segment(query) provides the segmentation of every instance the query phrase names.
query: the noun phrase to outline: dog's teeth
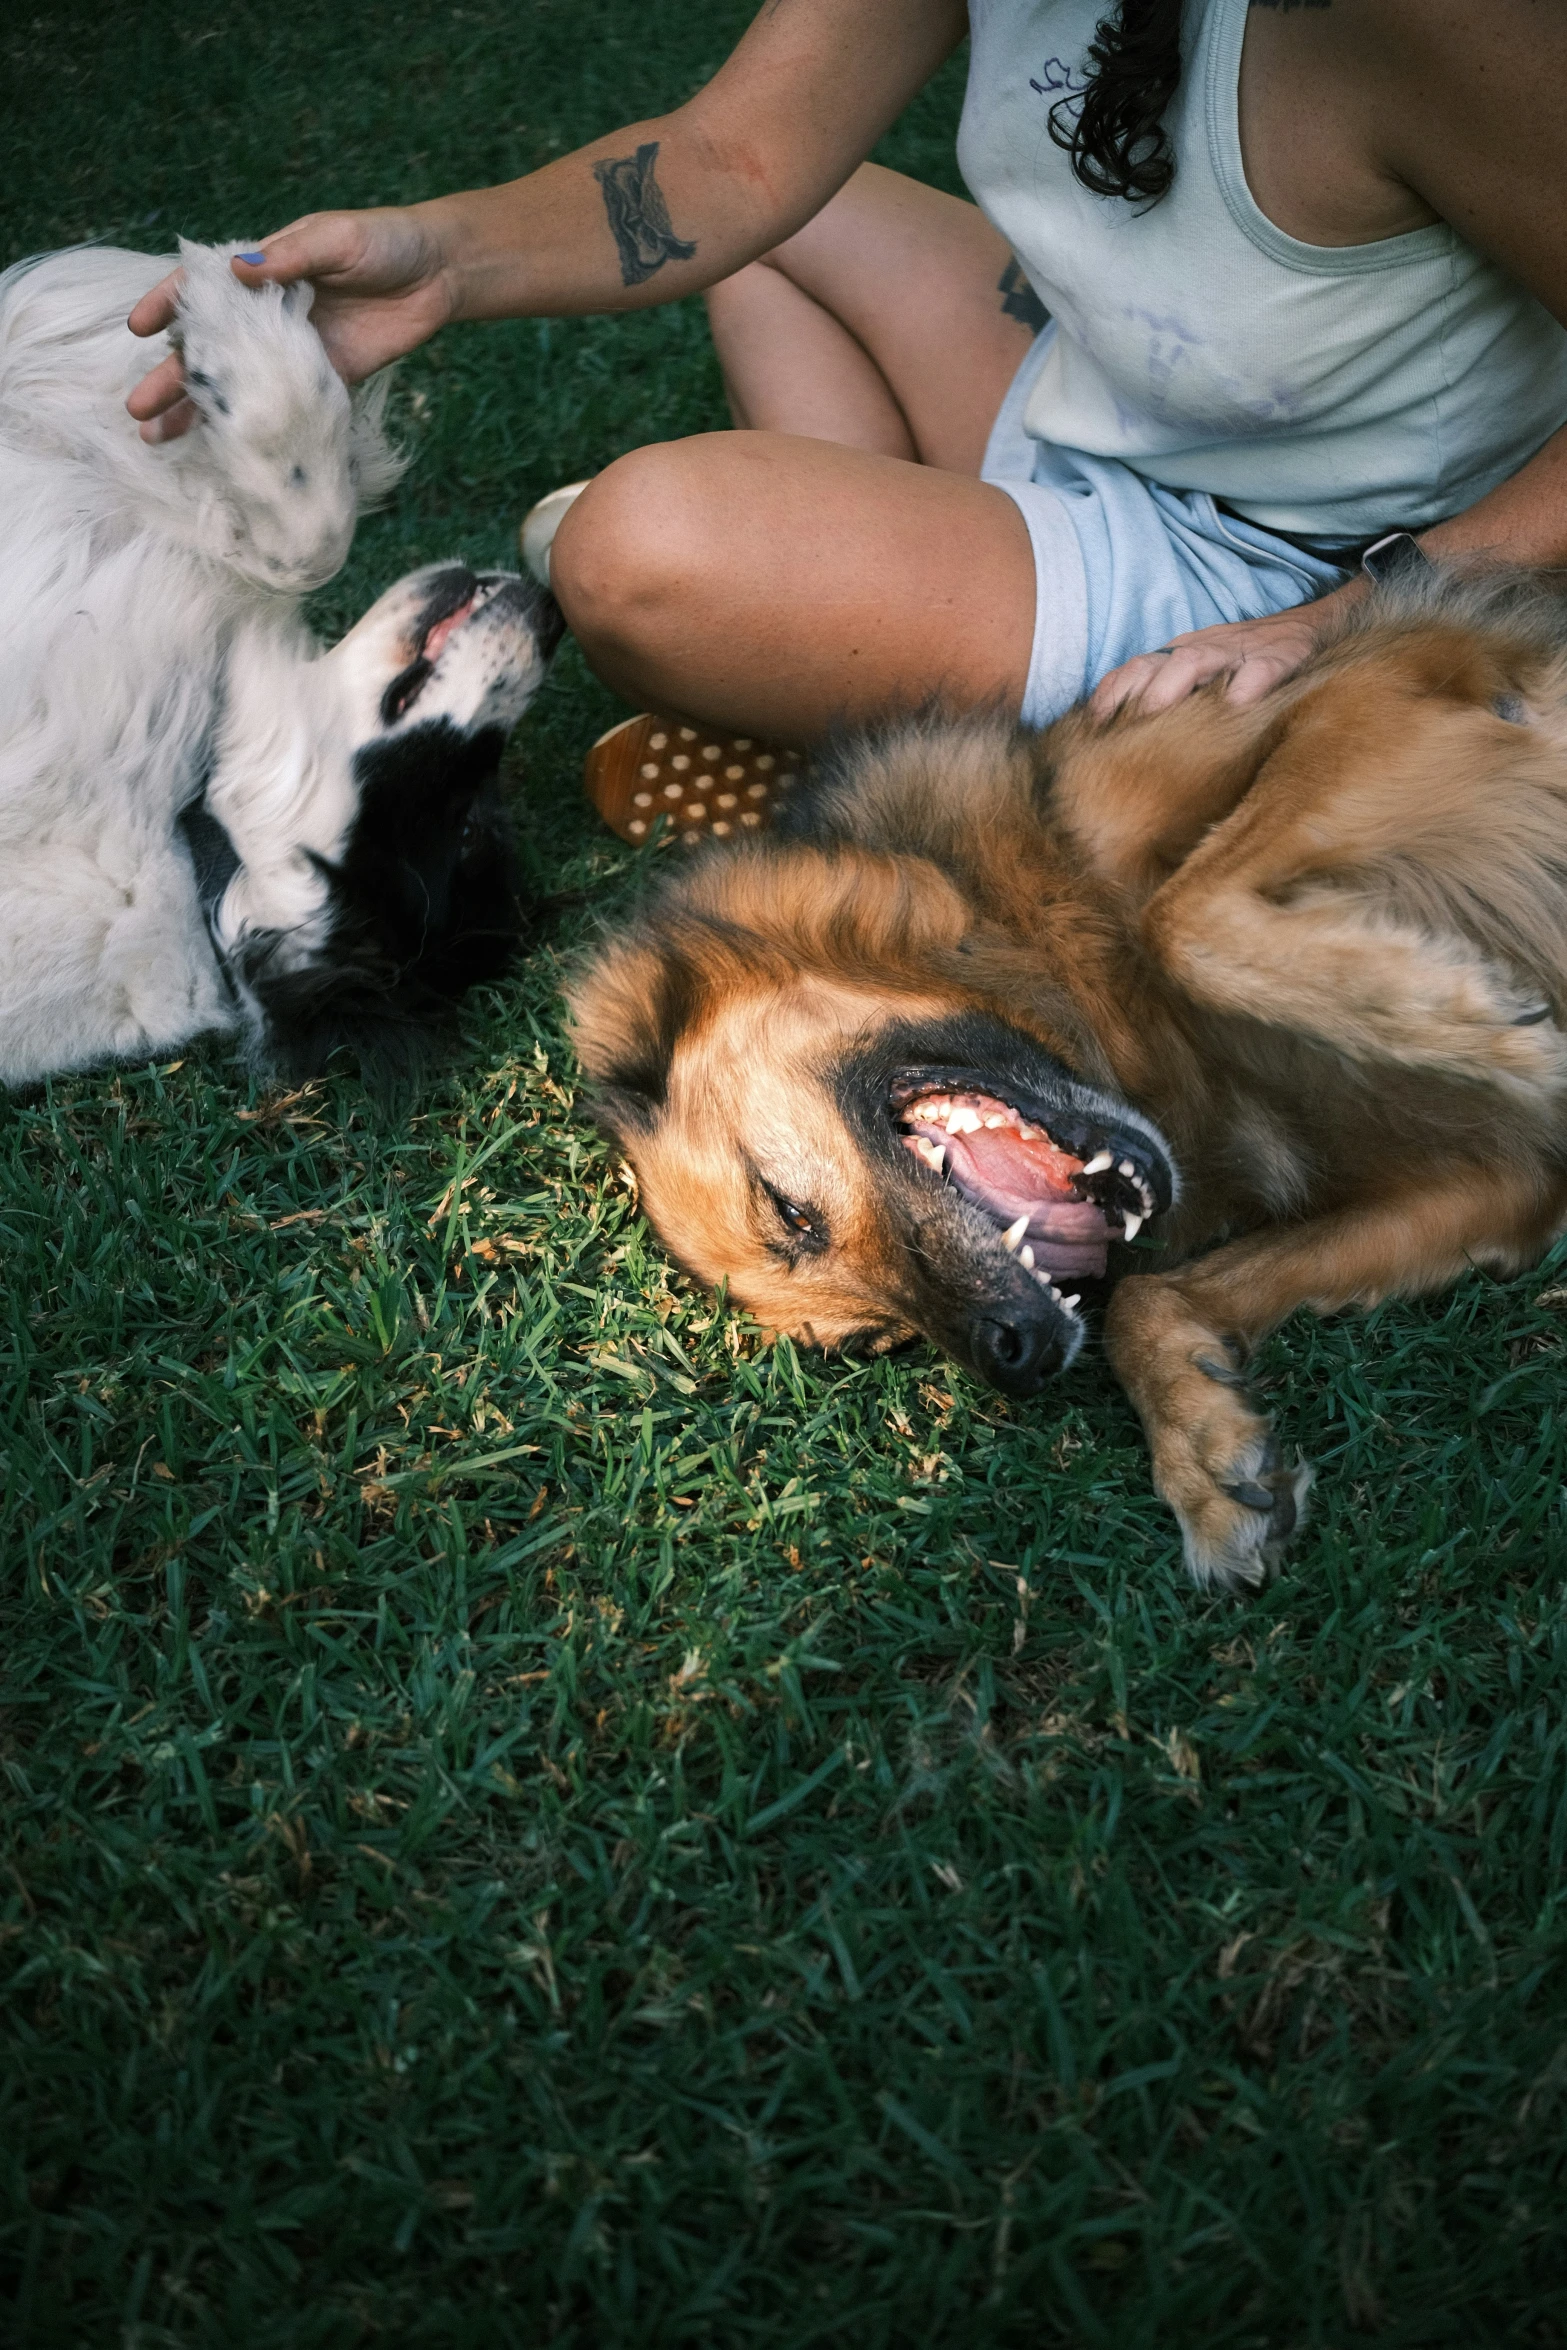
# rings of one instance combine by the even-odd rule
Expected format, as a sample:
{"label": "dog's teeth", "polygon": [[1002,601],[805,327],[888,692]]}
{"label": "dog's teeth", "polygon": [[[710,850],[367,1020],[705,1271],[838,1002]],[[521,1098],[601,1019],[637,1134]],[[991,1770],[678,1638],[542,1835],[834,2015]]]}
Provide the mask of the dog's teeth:
{"label": "dog's teeth", "polygon": [[1040,1130],[1033,1126],[1026,1123],[1020,1123],[1018,1128],[1019,1138],[1025,1141],[1039,1138]]}
{"label": "dog's teeth", "polygon": [[932,1170],[939,1173],[943,1170],[945,1161],[945,1149],[939,1144],[923,1136],[916,1139],[916,1155]]}
{"label": "dog's teeth", "polygon": [[1026,1269],[1032,1272],[1035,1266],[1035,1259],[1034,1252],[1031,1246],[1025,1243],[1018,1252],[1020,1260]]}
{"label": "dog's teeth", "polygon": [[1001,1236],[1002,1245],[1010,1252],[1016,1253],[1028,1228],[1029,1214],[1025,1210]]}
{"label": "dog's teeth", "polygon": [[1122,1159],[1118,1163],[1117,1172],[1125,1177],[1132,1178],[1136,1175],[1133,1163],[1130,1159]]}
{"label": "dog's teeth", "polygon": [[1074,1312],[1081,1302],[1080,1293],[1061,1297],[1060,1301],[1065,1309],[1069,1312]]}
{"label": "dog's teeth", "polygon": [[1090,1176],[1108,1170],[1112,1164],[1112,1154],[1107,1150],[1101,1150],[1089,1161],[1084,1165],[1081,1171],[1084,1176]]}
{"label": "dog's teeth", "polygon": [[1126,1214],[1121,1237],[1124,1243],[1129,1243],[1135,1238],[1145,1220],[1142,1215]]}
{"label": "dog's teeth", "polygon": [[945,1122],[948,1132],[965,1134],[979,1130],[982,1122],[979,1112],[965,1106],[955,1106],[948,1112]]}
{"label": "dog's teeth", "polygon": [[1005,1114],[993,1113],[986,1116],[983,1121],[984,1127],[988,1130],[993,1130],[1006,1126],[1010,1121]]}

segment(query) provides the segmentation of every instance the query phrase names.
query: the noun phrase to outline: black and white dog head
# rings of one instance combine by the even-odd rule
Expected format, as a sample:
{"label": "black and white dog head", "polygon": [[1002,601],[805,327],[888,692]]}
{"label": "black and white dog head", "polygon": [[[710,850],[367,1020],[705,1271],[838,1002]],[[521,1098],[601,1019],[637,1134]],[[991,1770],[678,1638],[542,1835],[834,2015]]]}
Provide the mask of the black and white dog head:
{"label": "black and white dog head", "polygon": [[329,653],[305,663],[264,630],[238,636],[231,656],[224,716],[204,800],[185,817],[213,942],[240,997],[259,1057],[295,1074],[311,1073],[341,1046],[373,1065],[402,1064],[468,985],[501,973],[520,942],[525,920],[497,778],[503,743],[541,682],[563,625],[552,599],[524,578],[442,563],[397,582]]}

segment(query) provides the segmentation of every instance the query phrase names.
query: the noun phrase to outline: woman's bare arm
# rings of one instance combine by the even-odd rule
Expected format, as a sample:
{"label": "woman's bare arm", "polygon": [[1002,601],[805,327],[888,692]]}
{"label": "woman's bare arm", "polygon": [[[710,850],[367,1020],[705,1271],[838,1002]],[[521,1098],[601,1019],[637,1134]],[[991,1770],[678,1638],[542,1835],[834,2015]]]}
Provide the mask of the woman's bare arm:
{"label": "woman's bare arm", "polygon": [[[835,192],[967,30],[965,0],[769,0],[723,67],[691,100],[666,115],[626,126],[515,182],[406,207],[311,214],[264,240],[262,263],[234,265],[246,283],[314,281],[314,318],[336,368],[351,383],[408,351],[451,320],[609,311],[647,306],[704,290],[794,232]],[[149,440],[164,438],[190,421],[179,362],[171,358],[142,381],[127,404]],[[134,333],[158,333],[174,315],[176,277],[151,290],[130,316]]]}

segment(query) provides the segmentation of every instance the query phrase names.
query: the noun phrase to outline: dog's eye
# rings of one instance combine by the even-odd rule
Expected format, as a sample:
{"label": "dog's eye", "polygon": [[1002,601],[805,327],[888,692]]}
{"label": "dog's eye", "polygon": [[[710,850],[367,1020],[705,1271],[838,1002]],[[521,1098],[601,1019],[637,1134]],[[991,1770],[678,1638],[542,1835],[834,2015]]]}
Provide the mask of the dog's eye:
{"label": "dog's eye", "polygon": [[824,1249],[828,1243],[825,1224],[817,1212],[794,1201],[768,1186],[769,1196],[784,1227],[794,1240],[813,1250]]}

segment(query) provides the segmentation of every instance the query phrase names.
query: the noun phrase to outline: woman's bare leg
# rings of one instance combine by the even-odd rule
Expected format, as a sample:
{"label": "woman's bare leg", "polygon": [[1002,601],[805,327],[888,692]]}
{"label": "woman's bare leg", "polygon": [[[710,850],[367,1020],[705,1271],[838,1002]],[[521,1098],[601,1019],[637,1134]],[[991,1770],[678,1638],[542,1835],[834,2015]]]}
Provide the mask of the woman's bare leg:
{"label": "woman's bare leg", "polygon": [[970,477],[816,439],[740,430],[636,449],[598,475],[564,517],[551,554],[552,586],[597,675],[637,706],[681,710],[717,726],[799,742],[940,696],[963,708],[990,702],[1019,709],[1033,636],[1035,589],[1032,549],[1019,510],[1003,492]]}
{"label": "woman's bare leg", "polygon": [[844,325],[769,260],[754,263],[709,292],[707,306],[731,415],[737,428],[783,430],[910,461],[919,456],[902,411],[878,365]]}
{"label": "woman's bare leg", "polygon": [[595,672],[637,705],[682,709],[713,724],[809,743],[834,728],[943,696],[960,705],[1020,706],[1033,634],[1035,585],[1029,535],[1012,500],[976,478],[993,417],[1032,336],[1005,303],[1008,248],[974,207],[867,164],[804,230],[708,294],[716,344],[739,429],[631,451],[596,478],[563,519],[551,553],[552,586]]}
{"label": "woman's bare leg", "polygon": [[1013,260],[1008,246],[975,206],[868,163],[813,220],[773,252],[710,290],[706,303],[736,425],[820,438],[976,475],[995,412],[1033,336],[1000,284]]}

